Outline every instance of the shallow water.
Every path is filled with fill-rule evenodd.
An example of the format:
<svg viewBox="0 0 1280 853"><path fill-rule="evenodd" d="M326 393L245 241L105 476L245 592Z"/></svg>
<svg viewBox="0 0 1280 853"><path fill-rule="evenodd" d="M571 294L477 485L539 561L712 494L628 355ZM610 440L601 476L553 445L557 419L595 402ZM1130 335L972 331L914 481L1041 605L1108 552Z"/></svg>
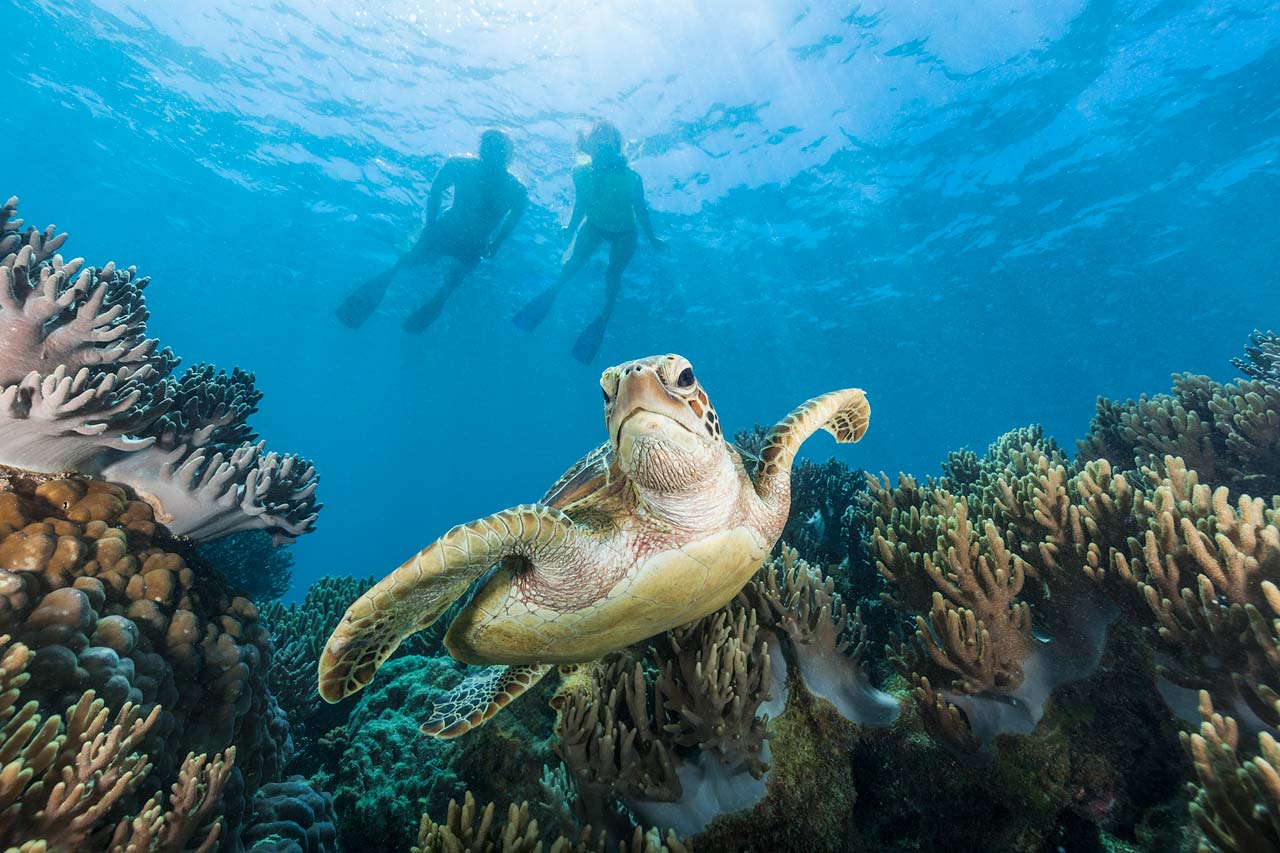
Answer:
<svg viewBox="0 0 1280 853"><path fill-rule="evenodd" d="M1280 192L1280 16L1275 3L935 3L828 8L786 2L640 5L587 3L153 3L116 1L5 3L0 14L6 49L0 163L30 222L57 221L91 262L113 258L151 275L152 330L188 359L250 366L267 395L256 425L272 444L321 460L326 518L298 547L300 580L335 572L380 573L453 522L538 496L560 471L603 438L595 379L603 366L654 351L679 351L694 360L729 430L772 421L812 393L854 383L867 389L875 405L874 429L856 449L808 448L874 470L932 473L949 448L981 448L1003 430L1037 420L1068 443L1085 431L1096 397L1163 391L1171 372L1187 370L1229 378L1227 362L1253 327L1273 323L1280 300L1274 277ZM508 127L535 204L509 246L469 280L428 335L402 335L397 325L439 280L431 267L401 275L377 317L358 333L337 325L330 311L351 283L410 245L422 223L428 184L443 155L472 149L479 128ZM622 125L668 251L639 250L599 358L583 368L566 351L602 299L598 260L532 337L514 330L509 316L556 271L570 191L574 133L600 115Z"/></svg>

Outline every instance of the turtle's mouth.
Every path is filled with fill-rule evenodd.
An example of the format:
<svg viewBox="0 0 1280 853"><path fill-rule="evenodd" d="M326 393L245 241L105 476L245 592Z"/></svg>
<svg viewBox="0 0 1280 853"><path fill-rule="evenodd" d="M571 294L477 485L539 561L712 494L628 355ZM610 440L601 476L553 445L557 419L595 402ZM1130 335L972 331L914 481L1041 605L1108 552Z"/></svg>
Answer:
<svg viewBox="0 0 1280 853"><path fill-rule="evenodd" d="M622 432L628 422L638 415L645 414L661 418L665 421L675 425L692 434L693 431L676 419L667 414L649 409L642 406L637 406L620 421L613 437L615 447L619 447L621 443Z"/></svg>

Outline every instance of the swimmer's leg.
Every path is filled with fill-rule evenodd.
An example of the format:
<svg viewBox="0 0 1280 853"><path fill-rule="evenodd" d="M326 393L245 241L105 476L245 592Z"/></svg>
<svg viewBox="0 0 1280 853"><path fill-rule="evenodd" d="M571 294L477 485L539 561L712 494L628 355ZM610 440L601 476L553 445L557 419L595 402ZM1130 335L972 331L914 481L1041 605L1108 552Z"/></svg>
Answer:
<svg viewBox="0 0 1280 853"><path fill-rule="evenodd" d="M439 316L446 301L469 274L475 270L479 263L479 257L457 258L446 276L445 282L431 299L406 319L403 325L405 331L411 333L420 333L429 327Z"/></svg>
<svg viewBox="0 0 1280 853"><path fill-rule="evenodd" d="M529 331L535 330L548 313L562 288L584 267L601 244L604 238L600 230L585 222L575 237L568 260L563 264L560 274L552 285L524 306L513 318L513 323L520 328Z"/></svg>
<svg viewBox="0 0 1280 853"><path fill-rule="evenodd" d="M437 257L439 253L436 243L436 236L431 228L426 228L412 250L401 256L392 267L364 282L347 296L335 311L340 323L357 330L366 322L384 298L388 286L400 270L425 263Z"/></svg>
<svg viewBox="0 0 1280 853"><path fill-rule="evenodd" d="M636 249L637 234L633 231L616 236L612 241L609 264L606 273L606 302L601 312L582 332L573 346L572 353L573 357L583 363L590 363L596 355L602 343L603 336L614 309L621 288L622 276Z"/></svg>

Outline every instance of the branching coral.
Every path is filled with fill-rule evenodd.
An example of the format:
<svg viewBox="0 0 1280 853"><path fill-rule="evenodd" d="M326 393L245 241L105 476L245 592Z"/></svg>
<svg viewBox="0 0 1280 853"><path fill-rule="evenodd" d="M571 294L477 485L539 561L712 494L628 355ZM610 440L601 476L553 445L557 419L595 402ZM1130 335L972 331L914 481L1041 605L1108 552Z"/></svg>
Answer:
<svg viewBox="0 0 1280 853"><path fill-rule="evenodd" d="M1258 737L1258 755L1242 760L1240 754L1240 733L1235 719L1215 712L1209 693L1200 691L1199 708L1202 719L1198 732L1181 734L1183 745L1192 759L1199 785L1189 785L1193 799L1190 805L1191 814L1202 834L1200 849L1203 853L1257 853L1280 849L1280 745L1270 732L1261 732Z"/></svg>
<svg viewBox="0 0 1280 853"><path fill-rule="evenodd" d="M867 502L878 569L891 587L884 600L905 612L915 614L918 656L895 653L894 658L913 682L914 693L930 726L956 742L986 741L1000 731L1030 732L1040 718L1046 698L1057 685L1084 677L1097 665L1114 608L1096 587L1107 578L1110 557L1130 529L1125 514L1135 498L1125 479L1114 475L1106 462L1091 463L1082 471L1069 470L1056 446L1035 431L1020 431L991 445L988 458L969 464L964 496L949 492L946 480L922 487L906 476L892 489L887 476L872 480ZM973 732L957 736L957 710L946 703L958 704ZM1052 640L1043 642L1032 635L1033 623ZM969 517L974 510L981 517L981 533Z"/></svg>
<svg viewBox="0 0 1280 853"><path fill-rule="evenodd" d="M1266 496L1280 493L1280 387L1263 381L1244 381L1223 385L1206 377L1185 374L1175 377L1173 393L1118 403L1101 399L1088 437L1079 443L1081 457L1086 460L1105 458L1122 468L1157 464L1165 455L1181 458L1189 469L1196 471L1202 483L1226 486L1234 492Z"/></svg>
<svg viewBox="0 0 1280 853"><path fill-rule="evenodd" d="M291 548L274 545L269 534L264 531L247 531L200 545L196 550L202 558L222 573L231 587L242 591L261 606L277 600L290 589L294 559Z"/></svg>
<svg viewBox="0 0 1280 853"><path fill-rule="evenodd" d="M628 841L610 845L604 832L594 838L589 827L583 830L575 842L561 835L548 843L544 841L536 819L531 817L528 803L509 805L505 822L495 819L496 805L490 802L484 809L479 809L471 792L467 791L462 805L451 799L445 823L436 823L425 813L422 818L417 845L412 848L412 853L532 853L546 847L552 853L684 853L689 849L670 831L664 837L655 830L646 833L637 827Z"/></svg>
<svg viewBox="0 0 1280 853"><path fill-rule="evenodd" d="M9 644L8 636L0 637L0 757L6 762L0 776L0 844L30 850L75 851L94 849L145 851L178 851L190 848L202 853L213 849L223 826L218 814L221 795L234 763L234 747L211 761L206 755L189 755L179 769L166 809L159 792L144 804L134 817L113 817L151 772L151 762L139 748L161 716L157 705L145 718L131 702L123 705L112 719L106 704L89 691L62 716L41 716L38 701L27 700L28 669L35 655L22 643Z"/></svg>
<svg viewBox="0 0 1280 853"><path fill-rule="evenodd" d="M229 375L198 364L176 381L169 376L178 359L146 335L147 311L143 292L149 281L130 269L84 267L80 259L64 263L57 251L66 236L22 228L14 198L0 210L0 325L6 332L0 343L0 464L40 472L77 472L125 483L154 505L157 517L177 534L204 541L244 530L266 529L279 544L312 530L319 507L315 500L316 476L311 464L298 457L265 452L246 422L260 398L251 375L238 370Z"/></svg>
<svg viewBox="0 0 1280 853"><path fill-rule="evenodd" d="M1233 504L1227 488L1204 485L1182 460L1167 457L1162 470L1144 469L1151 491L1140 495L1135 511L1144 528L1131 542L1131 558L1116 554L1116 570L1139 590L1150 608L1162 647L1170 652L1161 673L1177 687L1190 690L1206 688L1230 704L1232 713L1251 731L1280 725L1280 588L1280 527L1277 507L1243 495Z"/></svg>
<svg viewBox="0 0 1280 853"><path fill-rule="evenodd" d="M1256 330L1250 335L1250 343L1246 347L1246 357L1232 359L1232 364L1250 378L1262 381L1274 386L1280 386L1280 336L1273 331L1264 332Z"/></svg>
<svg viewBox="0 0 1280 853"><path fill-rule="evenodd" d="M834 581L800 557L799 552L784 545L780 556L765 565L739 597L739 601L752 605L751 614L763 627L772 631L774 640L786 639L789 657L776 656L780 667L793 660L807 690L814 695L831 702L845 719L870 726L887 726L895 720L899 710L897 701L871 686L863 670L862 659L867 645L865 628L857 611L851 611L835 589ZM782 699L784 678L774 677L772 689L778 699Z"/></svg>

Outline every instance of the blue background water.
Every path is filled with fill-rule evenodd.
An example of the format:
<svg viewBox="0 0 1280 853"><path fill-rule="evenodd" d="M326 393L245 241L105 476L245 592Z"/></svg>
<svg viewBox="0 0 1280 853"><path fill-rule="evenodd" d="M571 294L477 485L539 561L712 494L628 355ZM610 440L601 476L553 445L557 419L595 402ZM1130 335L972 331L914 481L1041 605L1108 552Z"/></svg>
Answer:
<svg viewBox="0 0 1280 853"><path fill-rule="evenodd" d="M19 193L27 221L71 231L70 254L137 265L151 277L152 331L187 360L251 367L267 397L255 422L271 447L314 457L326 506L318 531L297 545L299 582L330 572L380 575L453 523L536 497L565 467L604 438L596 379L604 365L658 351L690 356L729 430L774 420L811 394L856 383L874 402L873 428L860 446L839 449L820 436L806 450L876 470L934 473L946 452L1037 420L1068 444L1085 432L1097 397L1166 391L1170 372L1188 370L1225 378L1250 329L1280 325L1280 4L1261 2L943 2L840 4L714 0L703 2L177 2L1 2L0 194ZM339 326L331 311L346 290L409 246L421 226L429 183L443 155L473 149L479 129L494 124L510 129L535 205L512 243L475 275L428 334L410 338L398 326L440 280L431 267L399 277L383 310L358 333ZM598 362L585 368L566 353L602 299L600 262L532 337L514 330L509 316L556 271L569 200L574 133L599 116L616 120L626 134L669 249L639 252Z"/></svg>

